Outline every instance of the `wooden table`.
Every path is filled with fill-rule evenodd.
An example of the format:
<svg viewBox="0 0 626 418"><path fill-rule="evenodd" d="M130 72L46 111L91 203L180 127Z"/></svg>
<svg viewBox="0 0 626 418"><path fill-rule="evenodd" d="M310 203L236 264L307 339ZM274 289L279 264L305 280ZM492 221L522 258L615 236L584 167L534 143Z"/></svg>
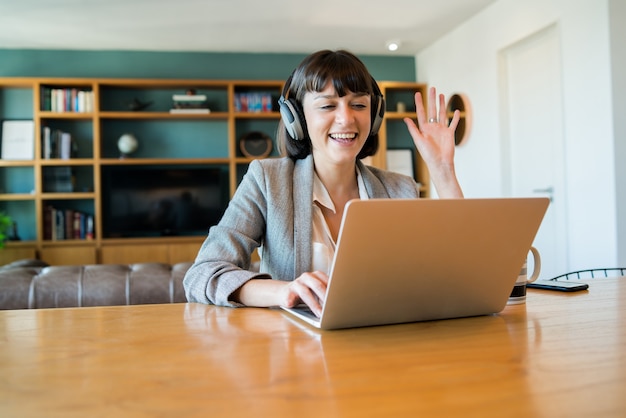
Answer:
<svg viewBox="0 0 626 418"><path fill-rule="evenodd" d="M571 294L531 289L526 305L509 306L499 315L452 320L323 332L306 327L281 311L266 309L233 309L191 304L0 311L0 417L47 417L62 416L117 417L312 416L316 417L353 416L575 417L626 417L626 278L589 280L590 290Z"/></svg>

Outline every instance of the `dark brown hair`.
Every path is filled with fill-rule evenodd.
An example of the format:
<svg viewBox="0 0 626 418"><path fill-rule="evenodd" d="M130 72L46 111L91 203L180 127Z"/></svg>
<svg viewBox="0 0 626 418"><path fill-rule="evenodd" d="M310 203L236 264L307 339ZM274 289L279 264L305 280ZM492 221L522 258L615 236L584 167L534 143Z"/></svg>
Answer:
<svg viewBox="0 0 626 418"><path fill-rule="evenodd" d="M293 72L287 81L283 93L283 98L289 98L296 108L305 136L303 140L294 140L289 134L282 120L279 123L277 135L278 148L281 153L294 159L302 159L307 157L312 151L311 141L308 134L302 106L303 98L307 92L320 92L325 88L328 82L332 83L338 95L342 97L349 93L363 93L371 95L372 121L379 100L382 99L379 88L362 61L352 53L344 50L321 50L306 57ZM361 159L375 154L378 148L379 141L377 133L369 136L357 157Z"/></svg>

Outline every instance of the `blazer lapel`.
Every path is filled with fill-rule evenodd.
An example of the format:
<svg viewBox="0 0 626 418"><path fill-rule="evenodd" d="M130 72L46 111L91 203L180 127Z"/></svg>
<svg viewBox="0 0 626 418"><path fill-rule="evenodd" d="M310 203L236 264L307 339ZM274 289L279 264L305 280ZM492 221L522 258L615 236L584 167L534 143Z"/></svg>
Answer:
<svg viewBox="0 0 626 418"><path fill-rule="evenodd" d="M293 180L294 231L294 262L295 278L304 272L310 271L312 267L311 261L312 247L312 207L313 185L313 177L314 167L312 154L307 157L308 158L297 160L294 167Z"/></svg>
<svg viewBox="0 0 626 418"><path fill-rule="evenodd" d="M370 198L388 198L390 197L386 189L380 179L373 174L366 165L359 160L357 164L361 173L365 187Z"/></svg>

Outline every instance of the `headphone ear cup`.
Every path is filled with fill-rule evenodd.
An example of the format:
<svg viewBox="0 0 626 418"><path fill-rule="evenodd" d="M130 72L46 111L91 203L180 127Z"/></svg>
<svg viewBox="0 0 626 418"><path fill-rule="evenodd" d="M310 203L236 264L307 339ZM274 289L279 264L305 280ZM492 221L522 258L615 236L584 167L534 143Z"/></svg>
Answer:
<svg viewBox="0 0 626 418"><path fill-rule="evenodd" d="M305 137L305 127L304 118L296 102L290 99L285 100L282 95L279 100L279 108L282 120L289 135L295 140L303 140Z"/></svg>
<svg viewBox="0 0 626 418"><path fill-rule="evenodd" d="M378 98L375 112L372 116L372 124L370 134L372 136L377 134L382 124L384 116L385 110L385 101L383 96L378 96Z"/></svg>

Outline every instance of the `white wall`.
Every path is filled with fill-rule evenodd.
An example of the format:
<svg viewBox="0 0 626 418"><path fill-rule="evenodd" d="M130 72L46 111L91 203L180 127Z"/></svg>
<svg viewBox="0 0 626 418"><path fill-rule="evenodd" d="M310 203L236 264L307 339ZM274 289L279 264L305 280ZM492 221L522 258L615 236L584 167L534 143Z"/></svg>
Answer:
<svg viewBox="0 0 626 418"><path fill-rule="evenodd" d="M626 50L623 45L626 38L626 0L610 0L609 5L611 44L611 52L613 95L614 123L616 181L617 201L618 261L619 266L626 266L626 118L618 116L626 109Z"/></svg>
<svg viewBox="0 0 626 418"><path fill-rule="evenodd" d="M468 142L457 149L457 172L467 197L482 197L503 196L503 186L498 100L498 54L500 50L550 25L556 24L561 37L563 72L563 99L565 150L565 177L568 214L567 218L569 242L568 269L617 266L617 224L615 148L613 123L609 18L609 2L622 0L499 0L417 55L417 79L437 87L447 95L455 92L466 93L471 101L474 115L472 132ZM536 112L551 112L538 102ZM626 191L620 191L622 203Z"/></svg>

